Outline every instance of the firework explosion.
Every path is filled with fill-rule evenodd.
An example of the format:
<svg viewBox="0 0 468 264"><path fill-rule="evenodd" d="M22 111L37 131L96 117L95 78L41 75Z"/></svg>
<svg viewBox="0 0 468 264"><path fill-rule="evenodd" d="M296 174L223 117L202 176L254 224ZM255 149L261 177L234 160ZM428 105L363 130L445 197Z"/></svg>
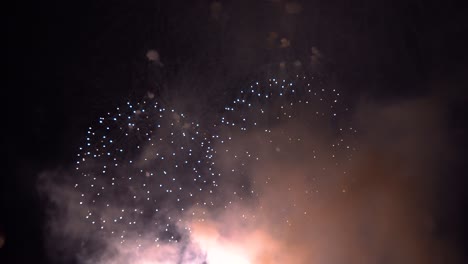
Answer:
<svg viewBox="0 0 468 264"><path fill-rule="evenodd" d="M236 263L252 263L264 249L251 246L249 250L239 246L239 233L236 239L226 239L219 226L210 222L224 218L233 226L253 226L262 221L263 210L271 210L264 215L271 215L273 210L287 227L292 225L291 214L298 210L307 218L307 210L297 204L299 200L313 198L313 193L318 192L320 179L346 173L345 164L351 159L354 148L349 144L356 129L340 123L339 115L345 115L348 109L341 105L340 93L335 89L327 88L320 79L313 76L297 75L290 78L260 78L241 90L238 97L227 107L210 130L206 130L183 114L163 107L150 97L136 104L129 102L114 113L108 113L87 131L86 142L77 155L74 189L79 193L79 216L94 232L93 239L131 253L120 254L117 263L136 258L153 263L173 263L175 258L186 263L219 263L231 259ZM275 190L275 182L282 181L269 174L265 176L255 170L266 160L294 157L296 151L305 145L313 147L311 161L318 165L307 175L301 175L308 184L301 186L301 190L295 190L292 183ZM302 193L306 198L285 199L285 203L275 208L267 208L261 198L268 190L270 184L273 191ZM310 142L308 132L314 130L327 132L327 143ZM250 240L271 241L270 235L263 231L250 235L243 234L244 245L246 235ZM154 248L165 254L153 254ZM247 228L241 233L252 231Z"/></svg>
<svg viewBox="0 0 468 264"><path fill-rule="evenodd" d="M332 177L337 174L346 174L346 163L350 161L355 150L353 136L358 131L338 117L347 115L348 108L344 107L341 100L339 91L326 87L320 79L313 76L296 75L291 78L257 80L241 91L239 97L234 100L230 106L225 107L225 113L214 126L219 134L215 135L213 141L214 159L223 178L223 183L229 184L229 190L233 190L230 197L237 201L255 199L262 195L259 190L278 180L268 176L260 180L255 175L255 167L265 167L269 164L262 164L262 158L272 159L276 158L281 162L287 162L288 158L295 157L297 152L305 146L311 147L310 152L312 160L308 161L317 164L317 169L304 176L311 182L324 177ZM316 181L314 185L303 186L303 193L307 194L318 191ZM326 131L327 139L317 139L317 134L312 137L314 130L321 133ZM241 218L254 218L257 216L241 213ZM280 209L288 212L287 207L297 207L292 203ZM289 226L288 215L281 215ZM284 186L287 190L291 191L290 187Z"/></svg>
<svg viewBox="0 0 468 264"><path fill-rule="evenodd" d="M147 264L386 264L390 263L413 264L467 263L465 213L465 144L464 50L460 40L464 14L454 3L367 1L356 6L344 1L150 1L83 4L69 7L66 2L22 4L8 11L8 69L6 117L6 171L2 178L0 232L0 263Z"/></svg>
<svg viewBox="0 0 468 264"><path fill-rule="evenodd" d="M341 93L332 85L315 76L299 74L267 75L257 77L239 90L236 95L215 118L203 118L194 114L190 116L159 103L155 97L129 102L99 118L87 131L73 170L46 172L40 178L39 187L53 206L49 211L49 239L51 251L64 263L106 264L219 263L247 264L310 263L378 263L390 259L398 263L447 263L450 254L445 245L432 237L430 228L431 210L419 202L431 197L430 188L427 193L420 187L433 172L438 158L433 149L444 149L433 144L427 152L427 142L434 142L444 133L436 129L440 118L428 119L421 115L435 110L427 99L387 107L367 106L350 112ZM434 260L426 253L436 251L440 257Z"/></svg>
<svg viewBox="0 0 468 264"><path fill-rule="evenodd" d="M148 98L134 105L128 101L124 107L118 108L116 114L108 113L105 117L101 117L95 127L89 127L85 146L80 148L76 165L77 176L75 187L82 195L79 204L84 207L85 215L80 216L104 235L119 238L122 245L126 242L128 233L136 234L140 238L144 233L146 240L150 235L155 242L177 242L180 237L175 231L175 224L179 219L171 217L171 213L183 212L189 206L200 204L199 193L204 192L211 193L216 184L212 176L209 141L196 123L188 121L185 115L162 107L152 99ZM134 239L133 243L141 247L141 240ZM177 208L175 212L170 212L166 207Z"/></svg>
<svg viewBox="0 0 468 264"><path fill-rule="evenodd" d="M320 80L315 80L314 77L309 77L296 75L295 79L269 79L263 82L256 81L248 88L240 92L241 96L233 101L232 106L225 108L226 113L215 126L219 129L221 136L216 136L215 142L222 145L230 141L235 137L242 137L257 133L258 144L262 146L271 146L271 152L281 152L281 146L277 145L278 137L283 137L291 144L302 144L306 138L301 138L291 129L286 129L285 125L297 123L314 129L314 126L321 125L317 130L325 129L334 137L334 141L330 146L333 150L332 158L343 155L350 159L355 148L350 146L349 136L357 132L355 128L341 124L337 116L343 114L349 110L341 105L340 92L335 89L326 89ZM231 160L250 158L257 160L259 159L258 153L255 153L258 145L244 145L245 153L235 153L231 155ZM316 154L314 158L320 157L320 149L312 151ZM224 148L224 152L229 152L230 148ZM240 165L245 167L245 162ZM222 147L218 151L223 152ZM235 172L234 167L230 171ZM240 159L239 154L244 157Z"/></svg>

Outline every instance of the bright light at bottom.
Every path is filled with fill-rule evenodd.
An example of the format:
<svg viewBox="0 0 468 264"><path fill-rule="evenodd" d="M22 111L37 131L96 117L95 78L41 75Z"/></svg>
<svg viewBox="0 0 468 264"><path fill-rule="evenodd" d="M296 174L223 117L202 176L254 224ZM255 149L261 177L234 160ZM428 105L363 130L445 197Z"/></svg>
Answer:
<svg viewBox="0 0 468 264"><path fill-rule="evenodd" d="M199 234L194 235L194 240L198 243L202 250L206 255L206 259L209 264L253 264L249 259L249 252L236 243L227 240L222 238L215 232L211 232Z"/></svg>

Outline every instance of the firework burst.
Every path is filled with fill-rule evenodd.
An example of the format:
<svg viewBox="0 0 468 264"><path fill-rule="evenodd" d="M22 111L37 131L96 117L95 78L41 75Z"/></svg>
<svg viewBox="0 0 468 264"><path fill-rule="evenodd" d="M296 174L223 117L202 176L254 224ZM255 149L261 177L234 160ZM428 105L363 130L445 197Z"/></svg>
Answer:
<svg viewBox="0 0 468 264"><path fill-rule="evenodd" d="M183 114L163 107L152 99L147 99L133 105L130 101L123 107L116 108L116 113L108 113L103 117L99 118L98 123L87 131L85 146L81 147L76 164L77 177L75 187L81 194L80 206L85 214L80 216L103 235L117 237L124 244L129 233L148 236L148 230L155 242L173 242L180 239L176 225L180 220L177 216L189 207L196 205L207 205L200 199L216 187L216 183L213 179L210 159L211 151L206 135L195 122L191 121Z"/></svg>
<svg viewBox="0 0 468 264"><path fill-rule="evenodd" d="M292 226L298 212L307 218L307 206L301 203L320 189L319 182L323 179L346 173L346 164L353 156L352 136L356 130L342 122L341 115L345 116L348 109L341 104L340 93L313 76L297 75L287 78L258 78L241 91L207 130L183 114L162 106L153 99L148 98L138 103L129 102L114 113L108 113L87 131L86 142L78 154L75 189L80 193L80 216L95 233L94 238L113 245L121 253L117 259L123 263L129 258L154 263L189 263L218 262L236 256L245 263L250 263L267 249L278 247L282 243L274 242L276 233L262 230L249 234L249 230L274 214L286 226ZM270 196L272 191L285 194L282 204L270 204L263 198ZM267 247L252 246L249 250L240 244L248 243L248 238L269 242ZM298 174L294 170L294 163L313 166ZM230 223L228 229L220 222ZM306 153L301 158L297 153Z"/></svg>
<svg viewBox="0 0 468 264"><path fill-rule="evenodd" d="M280 78L260 78L251 82L248 86L241 90L238 96L233 102L224 108L225 112L214 125L216 133L213 137L214 160L217 165L216 169L230 191L228 200L227 207L234 202L245 201L252 205L252 200L256 200L269 183L278 181L267 175L259 178L257 174L259 168L264 171L270 164L272 159L278 164L291 163L290 159L298 159L297 153L306 153L305 157L294 162L316 165L310 174L305 176L309 185L303 187L302 193L308 194L319 190L317 185L311 183L320 178L333 177L337 174L346 174L346 163L350 161L355 150L354 143L354 135L357 131L354 127L347 124L344 117L348 115L348 108L344 106L340 92L333 88L328 87L321 79L314 76L297 75ZM257 204L253 212L240 212L239 218L255 220L261 204ZM286 184L283 189L292 190ZM282 177L288 177L287 171ZM269 162L263 163L266 158ZM296 207L293 202L291 206Z"/></svg>

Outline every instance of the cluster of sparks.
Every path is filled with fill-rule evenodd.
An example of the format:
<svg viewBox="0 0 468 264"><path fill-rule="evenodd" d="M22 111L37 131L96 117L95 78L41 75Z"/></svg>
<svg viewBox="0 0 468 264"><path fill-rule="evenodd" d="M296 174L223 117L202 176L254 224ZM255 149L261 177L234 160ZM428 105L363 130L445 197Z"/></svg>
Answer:
<svg viewBox="0 0 468 264"><path fill-rule="evenodd" d="M347 174L346 170L342 163L351 160L355 149L353 142L353 135L358 131L353 127L340 123L339 115L347 115L348 109L342 105L340 92L335 89L326 87L319 78L312 76L296 75L292 78L284 79L271 78L261 81L254 81L246 88L240 91L240 95L230 105L225 107L225 112L218 122L214 126L219 134L213 137L214 157L221 157L230 162L224 162L220 170L223 177L230 178L245 178L245 181L240 180L236 187L230 186L231 196L240 201L255 199L262 195L255 187L260 185L263 190L273 179L269 176L260 183L251 177L253 164L261 162L263 152L282 154L287 156L307 142L308 138L290 128L294 122L299 122L301 126L311 130L317 125L328 126L333 139L324 150L322 145L308 151L320 169L309 176L313 180L329 176L342 168L340 173ZM319 192L316 185L303 186L303 190L294 190L289 186L284 186L285 190L302 193L309 196ZM239 213L240 219L256 221L257 214L261 214L262 204L257 204L258 209L249 214L248 210ZM287 225L291 225L286 213L283 220ZM255 138L247 144L244 138ZM289 205L293 209L296 205L293 200ZM229 201L226 208L234 201ZM346 192L346 188L342 188L342 192ZM281 210L288 211L287 207ZM323 131L323 128L317 129Z"/></svg>
<svg viewBox="0 0 468 264"><path fill-rule="evenodd" d="M261 194L255 187L259 185L267 186L272 179L268 178L259 183L252 179L250 167L262 160L262 153L256 144L238 144L254 130L257 136L257 143L275 153L285 153L290 147L284 145L285 141L292 146L300 145L307 139L298 134L291 133L284 125L291 121L320 120L329 125L336 139L323 154L319 148L311 151L318 162L325 155L331 155L331 160L339 156L350 159L354 150L346 136L357 131L351 126L340 126L337 118L348 110L340 104L340 93L334 89L325 87L320 80L310 76L296 75L285 79L272 78L255 81L240 91L239 96L226 107L219 119L212 122L212 127L204 128L190 118L174 110L165 108L154 99L146 99L138 103L129 102L114 113L108 113L87 131L85 145L80 148L76 165L76 188L80 194L81 218L90 224L91 229L116 239L122 244L130 242L139 247L150 238L158 247L170 243L177 243L184 239L184 232L191 233L191 226L185 223L204 220L210 209L229 210L237 201L255 200ZM256 216L239 210L239 216L243 221L254 220ZM304 186L303 194L310 195L318 191L312 186ZM235 185L223 184L230 179L237 179ZM129 237L128 233L137 234L137 239L133 236ZM260 214L262 205L258 204L259 210L256 214ZM327 173L328 168L323 167L323 174ZM291 225L285 214L285 223ZM283 186L293 192L291 186ZM311 175L318 178L322 175Z"/></svg>
<svg viewBox="0 0 468 264"><path fill-rule="evenodd" d="M136 231L140 237L150 229L155 230L153 236L156 243L164 239L170 242L177 242L175 222L181 220L172 217L166 208L167 204L181 212L185 210L186 206L198 204L200 193L212 193L217 186L211 166L211 152L210 143L206 133L201 130L199 124L187 120L184 114L180 114L173 110L166 109L150 99L133 105L129 101L125 107L117 108L117 114L108 113L105 117L100 117L97 126L88 128L85 146L80 148L76 169L80 177L75 186L81 193L80 205L86 206L84 218L102 232L119 237L124 244L128 230Z"/></svg>

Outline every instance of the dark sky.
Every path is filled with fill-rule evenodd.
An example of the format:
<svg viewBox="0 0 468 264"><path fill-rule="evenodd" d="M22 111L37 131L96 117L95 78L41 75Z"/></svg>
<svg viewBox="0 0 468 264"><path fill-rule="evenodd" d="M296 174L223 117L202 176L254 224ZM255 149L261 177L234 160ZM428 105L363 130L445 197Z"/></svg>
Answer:
<svg viewBox="0 0 468 264"><path fill-rule="evenodd" d="M158 49L164 66L166 82L173 92L212 101L215 105L234 92L236 85L255 73L256 69L278 61L278 54L267 47L267 39L271 31L291 41L288 55L292 58L308 61L313 46L318 48L324 56L326 76L340 84L352 101L365 94L380 102L410 98L434 92L449 98L447 123L453 130L452 139L459 146L444 171L447 175L440 189L439 200L441 232L460 248L467 245L467 218L463 211L467 209L465 152L467 145L464 140L466 133L466 37L467 29L466 12L453 1L360 1L326 0L300 1L302 9L295 15L286 15L284 9L285 1L220 1L222 8L217 17L213 13L211 0L187 1L135 1L117 0L113 1L54 1L14 2L13 6L5 7L7 31L6 65L8 82L4 89L4 141L7 170L0 177L0 231L6 239L5 246L0 249L0 257L10 260L2 263L50 263L44 247L44 206L36 190L36 175L43 170L69 165L73 160L73 154L88 123L139 89L134 80L140 77L146 61L145 54L148 49Z"/></svg>

